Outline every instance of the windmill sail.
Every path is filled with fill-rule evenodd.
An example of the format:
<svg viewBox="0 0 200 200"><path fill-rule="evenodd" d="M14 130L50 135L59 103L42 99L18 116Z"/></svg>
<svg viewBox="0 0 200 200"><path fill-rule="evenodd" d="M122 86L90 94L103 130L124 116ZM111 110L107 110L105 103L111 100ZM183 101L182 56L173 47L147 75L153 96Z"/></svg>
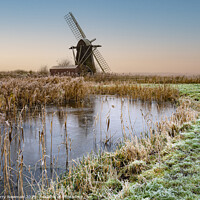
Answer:
<svg viewBox="0 0 200 200"><path fill-rule="evenodd" d="M86 36L80 26L71 12L68 13L68 14L64 16L65 19L73 33L75 37L78 41L81 39L85 39L86 37Z"/></svg>
<svg viewBox="0 0 200 200"><path fill-rule="evenodd" d="M93 52L93 54L99 66L104 73L108 73L111 72L111 71L107 63L101 54L96 48Z"/></svg>

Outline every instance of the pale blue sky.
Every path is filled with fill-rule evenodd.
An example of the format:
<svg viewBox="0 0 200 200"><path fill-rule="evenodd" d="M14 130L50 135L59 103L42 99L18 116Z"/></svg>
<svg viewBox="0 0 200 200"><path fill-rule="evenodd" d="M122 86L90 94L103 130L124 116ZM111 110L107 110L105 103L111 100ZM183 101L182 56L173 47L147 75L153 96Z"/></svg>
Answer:
<svg viewBox="0 0 200 200"><path fill-rule="evenodd" d="M102 44L100 51L114 72L153 72L188 73L200 73L200 0L111 0L0 0L0 70L10 70L17 69L36 70L45 65L51 66L56 65L58 61L66 58L72 60L72 52L68 49L71 45L75 45L76 41L64 18L68 12L72 12L76 18L89 40L97 37L96 44Z"/></svg>

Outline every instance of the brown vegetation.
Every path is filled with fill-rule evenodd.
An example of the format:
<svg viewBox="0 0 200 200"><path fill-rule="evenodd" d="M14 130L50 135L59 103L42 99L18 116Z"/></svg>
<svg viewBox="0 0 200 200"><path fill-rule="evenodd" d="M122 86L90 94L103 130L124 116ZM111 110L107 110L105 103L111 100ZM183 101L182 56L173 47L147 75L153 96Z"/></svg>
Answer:
<svg viewBox="0 0 200 200"><path fill-rule="evenodd" d="M128 179L133 181L137 179L140 172L148 166L152 159L156 162L160 163L160 156L165 153L163 151L168 144L170 147L173 138L178 137L178 133L183 128L184 123L196 119L197 113L191 109L190 100L181 102L175 113L170 120L164 120L155 126L149 128L150 137L146 135L140 138L135 137L133 132L129 135L131 139L124 138L124 145L116 151L112 153L102 153L97 156L91 155L74 164L74 167L69 169L65 177L58 182L51 182L50 187L45 191L43 186L49 183L46 173L45 155L46 157L45 142L43 132L39 133L41 138L40 142L42 145L42 156L41 161L44 163L42 180L42 184L37 186L40 190L40 196L53 198L67 196L78 196L81 194L85 199L96 197L108 198L110 191L116 190L117 193L122 187L121 183ZM31 107L50 104L61 105L71 101L82 101L91 94L114 94L122 96L129 96L134 99L148 100L165 101L176 101L179 97L179 93L176 87L165 84L137 84L140 83L187 83L191 82L200 83L200 77L175 77L163 77L119 76L117 81L117 75L98 75L83 78L79 77L75 78L65 77L48 77L43 73L45 77L40 76L41 72L32 76L32 72L27 73L20 71L15 74L8 76L6 75L0 78L0 111L15 111L26 106ZM13 170L10 163L10 140L9 135L13 130L8 128L3 134L0 134L0 141L3 145L1 149L1 162L4 166L3 169L5 195L9 194L14 195L12 175ZM18 179L18 194L23 195L23 159L22 150L19 148L18 167L16 172ZM15 135L19 143L23 141L23 128L20 135ZM34 191L34 179L30 174L31 186ZM66 131L66 149L67 147L67 133Z"/></svg>
<svg viewBox="0 0 200 200"><path fill-rule="evenodd" d="M179 84L184 83L188 84L195 83L200 83L200 75L160 75L152 74L148 75L142 74L129 74L105 73L107 74L101 73L97 73L91 76L90 75L84 76L84 80L88 82L89 81L99 83L109 84L113 82L122 83L120 82L133 83L143 83L162 84ZM0 79L3 78L17 78L38 77L45 77L49 76L48 70L46 66L42 66L41 69L36 72L31 70L29 71L22 70L18 70L7 72L0 72ZM67 66L71 65L70 61L66 60L62 60L58 62L59 67L60 66Z"/></svg>
<svg viewBox="0 0 200 200"><path fill-rule="evenodd" d="M132 83L143 83L162 84L171 84L190 83L200 83L200 75L186 76L188 75L154 75L132 74L119 74L113 73L109 74L97 73L93 76L88 76L84 77L84 80L87 81L92 81L94 82L107 84L113 82L117 82L117 83L121 82Z"/></svg>
<svg viewBox="0 0 200 200"><path fill-rule="evenodd" d="M139 99L145 101L150 101L155 100L159 102L172 101L174 101L173 102L177 100L179 96L179 94L178 90L174 87L172 87L169 85L162 84L158 85L152 85L132 84L128 83L120 84L115 83L110 85L106 85L98 84L98 85L94 87L94 93L97 94L108 94L112 95L116 94L122 96L126 96L126 95L134 99Z"/></svg>
<svg viewBox="0 0 200 200"><path fill-rule="evenodd" d="M119 85L118 83L106 86L102 84L97 84L90 82L86 82L80 77L75 78L65 77L45 77L41 78L7 78L1 79L0 84L1 89L0 94L0 110L7 111L15 110L22 107L27 106L30 108L37 105L46 105L50 104L59 105L63 105L70 101L79 101L83 100L91 94L114 94L122 96L126 96L127 95L134 99L146 100L167 101L175 101L178 97L178 90L168 85L145 85L124 83Z"/></svg>
<svg viewBox="0 0 200 200"><path fill-rule="evenodd" d="M8 111L15 110L18 108L21 108L25 106L31 107L37 105L46 105L51 104L60 105L65 103L69 101L79 101L85 97L88 93L88 85L84 82L82 78L76 78L72 79L68 77L46 77L44 78L26 78L22 79L18 78L2 79L0 82L1 91L0 92L0 110Z"/></svg>

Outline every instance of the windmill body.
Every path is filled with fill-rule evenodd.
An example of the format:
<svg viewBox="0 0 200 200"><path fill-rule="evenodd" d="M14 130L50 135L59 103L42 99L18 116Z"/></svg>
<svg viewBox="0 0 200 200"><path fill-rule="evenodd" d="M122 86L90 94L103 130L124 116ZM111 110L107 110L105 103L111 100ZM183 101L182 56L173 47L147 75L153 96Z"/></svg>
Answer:
<svg viewBox="0 0 200 200"><path fill-rule="evenodd" d="M92 43L87 39L80 39L78 42L76 47L73 46L69 48L73 50L74 59L75 61L75 65L78 65L78 67L81 73L85 74L86 73L92 73L92 74L96 72L96 69L93 54L93 50L101 45L92 45ZM74 49L76 50L76 54L75 56Z"/></svg>

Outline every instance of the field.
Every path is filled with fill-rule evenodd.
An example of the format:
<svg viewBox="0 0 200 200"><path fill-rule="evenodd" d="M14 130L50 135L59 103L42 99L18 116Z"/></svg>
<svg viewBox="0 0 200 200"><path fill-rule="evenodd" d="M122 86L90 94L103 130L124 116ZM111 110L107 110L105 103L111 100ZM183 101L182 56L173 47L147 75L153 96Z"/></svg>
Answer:
<svg viewBox="0 0 200 200"><path fill-rule="evenodd" d="M32 72L18 71L14 72L4 72L0 73L0 117L1 125L5 127L0 136L1 148L1 180L3 184L3 189L0 196L26 196L25 188L28 181L31 193L33 199L47 198L48 199L77 199L200 199L199 177L200 171L199 164L200 148L199 143L200 123L199 119L200 103L200 76L176 76L140 75L98 74L94 76L78 77L51 77L45 72ZM91 95L116 95L123 98L138 99L143 102L151 101L155 101L158 105L164 102L169 102L176 105L176 111L169 119L165 119L160 123L156 123L153 127L149 127L149 132L150 136L144 134L143 137L124 137L122 142L118 145L114 152L108 152L104 151L97 154L88 152L88 156L74 162L62 176L57 175L53 181L47 174L46 154L45 139L46 137L44 129L40 134L41 156L41 168L42 174L40 182L35 180L29 167L24 164L23 159L23 138L25 133L22 127L23 120L19 117L25 114L29 110L40 110L49 105L62 106L72 102L78 104L84 104L84 102L88 102ZM15 170L13 167L10 148L13 138L19 143L18 156ZM12 122L14 118L19 130L17 135L13 135L13 131ZM70 142L66 131L66 139L65 144L67 153L70 147ZM109 117L106 125L108 130L111 119ZM67 121L63 124L67 128Z"/></svg>

